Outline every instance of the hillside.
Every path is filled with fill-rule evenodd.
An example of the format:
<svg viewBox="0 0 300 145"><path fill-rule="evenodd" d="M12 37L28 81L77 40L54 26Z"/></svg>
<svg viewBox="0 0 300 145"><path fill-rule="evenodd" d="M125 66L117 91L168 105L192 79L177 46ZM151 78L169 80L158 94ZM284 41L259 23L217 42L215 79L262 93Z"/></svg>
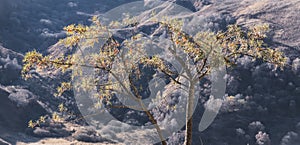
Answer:
<svg viewBox="0 0 300 145"><path fill-rule="evenodd" d="M188 9L198 18L200 29L214 31L225 30L227 25L236 23L244 27L265 23L270 25L271 30L268 34L267 44L281 50L289 57L288 65L282 70L275 70L273 66L259 61L253 62L246 58L239 59L238 66L228 69L226 94L233 97L233 100L225 100L217 117L208 129L203 132L198 132L198 125L194 126L193 144L200 144L200 135L204 144L221 145L259 144L264 145L269 140L272 145L297 145L300 141L300 30L300 0L294 0L179 0L169 0ZM0 143L7 144L54 144L58 143L67 144L87 144L91 143L104 144L122 144L128 139L134 140L125 134L120 133L115 135L116 140L106 139L113 135L102 131L118 130L118 123L113 122L102 129L99 133L87 126L86 122L82 121L56 125L50 124L34 129L27 128L27 121L34 119L43 114L51 114L61 102L67 103L70 108L80 116L72 90L60 98L52 97L60 81L70 79L69 73L63 74L55 72L36 72L33 79L26 81L21 78L20 74L24 52L36 49L46 54L56 55L62 53L70 53L63 50L62 46L55 43L66 36L62 30L63 26L73 23L90 24L90 16L102 14L130 1L118 0L114 1L104 0L100 1L94 0L89 1L79 0L74 1L64 0L25 0L17 3L4 0L0 0L0 115ZM133 122L140 125L143 115L130 110L113 112L124 122ZM201 119L205 103L208 99L209 95L204 88L201 93L202 97L198 101L197 110L194 114L194 124L198 124ZM168 144L182 144L183 132L179 131L168 138ZM162 35L159 30L148 31L152 25L138 25L139 30L155 35ZM134 134L140 142L147 133L139 130ZM118 32L118 37L129 32L125 31ZM190 17L189 14L183 17Z"/></svg>

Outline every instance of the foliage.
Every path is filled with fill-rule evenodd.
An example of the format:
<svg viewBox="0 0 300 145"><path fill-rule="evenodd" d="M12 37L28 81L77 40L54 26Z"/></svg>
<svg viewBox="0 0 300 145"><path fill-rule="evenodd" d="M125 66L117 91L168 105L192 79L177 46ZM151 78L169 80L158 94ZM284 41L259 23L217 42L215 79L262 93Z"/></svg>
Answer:
<svg viewBox="0 0 300 145"><path fill-rule="evenodd" d="M34 120L30 120L28 123L28 127L30 128L34 128L40 126L42 124L48 123L51 122L57 123L58 122L62 122L66 119L63 117L67 117L68 116L64 115L66 113L71 113L69 112L68 112L67 108L62 104L61 103L58 107L58 112L53 112L51 116L46 115L42 116L37 120L33 121ZM69 115L71 114L67 114Z"/></svg>

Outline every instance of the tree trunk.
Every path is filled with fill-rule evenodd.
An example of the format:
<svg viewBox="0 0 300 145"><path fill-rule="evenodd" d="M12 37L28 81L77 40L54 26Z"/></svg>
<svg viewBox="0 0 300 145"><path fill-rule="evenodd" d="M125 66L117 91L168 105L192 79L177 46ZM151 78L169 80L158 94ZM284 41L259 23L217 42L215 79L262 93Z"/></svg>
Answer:
<svg viewBox="0 0 300 145"><path fill-rule="evenodd" d="M162 134L162 132L160 128L157 123L157 122L152 114L151 114L149 110L147 110L147 109L143 103L141 99L139 99L139 103L143 110L147 115L149 118L151 122L155 127L159 137L161 141L162 145L167 145L167 143L164 138Z"/></svg>
<svg viewBox="0 0 300 145"><path fill-rule="evenodd" d="M195 87L193 82L191 82L189 88L188 96L187 100L186 109L186 123L185 138L184 145L191 145L192 143L192 118L194 107L194 102L193 102L194 100Z"/></svg>

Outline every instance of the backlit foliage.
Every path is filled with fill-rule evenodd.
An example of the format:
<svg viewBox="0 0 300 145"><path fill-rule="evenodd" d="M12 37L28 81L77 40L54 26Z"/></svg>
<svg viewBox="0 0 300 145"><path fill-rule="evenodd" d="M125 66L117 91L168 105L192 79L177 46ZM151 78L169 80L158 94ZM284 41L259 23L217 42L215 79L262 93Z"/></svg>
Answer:
<svg viewBox="0 0 300 145"><path fill-rule="evenodd" d="M263 24L265 25L260 25L252 27L248 31L244 31L239 27L237 25L233 25L229 26L227 31L225 32L221 32L216 35L218 41L224 49L225 58L227 62L232 63L234 63L236 60L242 56L249 56L253 58L254 59L261 59L265 61L274 64L277 68L277 66L283 68L287 60L288 59L284 56L282 52L274 50L275 49L270 48L264 43L264 39L267 38L266 33L269 29L269 25Z"/></svg>
<svg viewBox="0 0 300 145"><path fill-rule="evenodd" d="M35 121L31 120L28 122L28 127L33 128L40 125L41 124L46 122L45 117L46 116L40 116L40 118L39 119Z"/></svg>
<svg viewBox="0 0 300 145"><path fill-rule="evenodd" d="M70 82L63 82L62 81L61 86L57 87L57 93L54 94L54 96L60 96L66 91L71 89L71 87L72 87Z"/></svg>
<svg viewBox="0 0 300 145"><path fill-rule="evenodd" d="M65 114L72 115L68 110L63 104L60 104L58 107L58 112L53 112L51 116L46 115L44 116L40 116L40 118L34 121L32 120L31 119L28 123L28 127L30 128L34 128L40 126L42 124L54 122L53 123L63 122L66 119L63 117L68 117L63 115Z"/></svg>

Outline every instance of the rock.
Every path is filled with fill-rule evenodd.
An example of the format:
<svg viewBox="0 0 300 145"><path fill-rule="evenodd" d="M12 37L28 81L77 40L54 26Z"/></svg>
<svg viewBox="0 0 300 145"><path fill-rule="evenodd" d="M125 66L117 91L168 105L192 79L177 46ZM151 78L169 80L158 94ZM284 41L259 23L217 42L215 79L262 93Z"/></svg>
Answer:
<svg viewBox="0 0 300 145"><path fill-rule="evenodd" d="M33 132L34 136L43 138L46 137L67 137L71 135L71 132L67 130L64 128L56 128L50 127L46 128L36 127Z"/></svg>
<svg viewBox="0 0 300 145"><path fill-rule="evenodd" d="M33 132L36 136L41 137L56 137L54 136L53 136L52 132L51 134L50 131L43 129L39 127L37 127Z"/></svg>
<svg viewBox="0 0 300 145"><path fill-rule="evenodd" d="M106 139L101 136L101 135L91 128L82 128L78 130L72 135L74 139L75 139L79 141L87 142L91 142L95 143L98 142L102 142L107 141Z"/></svg>
<svg viewBox="0 0 300 145"><path fill-rule="evenodd" d="M17 107L24 106L26 106L31 102L35 101L38 97L36 96L31 92L25 89L17 89L13 87L8 88L11 89L11 93L8 97L9 99L17 104Z"/></svg>
<svg viewBox="0 0 300 145"><path fill-rule="evenodd" d="M14 82L20 78L21 67L21 63L23 58L23 55L20 54L12 51L1 46L0 47L0 83L6 85L13 84Z"/></svg>
<svg viewBox="0 0 300 145"><path fill-rule="evenodd" d="M10 93L11 93L7 88L0 85L0 119L1 117L0 126L0 137L4 132L6 128L10 131L15 131L24 132L27 127L27 122L32 119L34 118L38 118L40 115L45 113L45 111L38 102L29 100L28 101L26 97L23 98L22 94L19 94L19 97L20 97L22 101L27 102L20 105L18 107L17 103L9 99ZM18 98L14 98L17 99L19 99Z"/></svg>

